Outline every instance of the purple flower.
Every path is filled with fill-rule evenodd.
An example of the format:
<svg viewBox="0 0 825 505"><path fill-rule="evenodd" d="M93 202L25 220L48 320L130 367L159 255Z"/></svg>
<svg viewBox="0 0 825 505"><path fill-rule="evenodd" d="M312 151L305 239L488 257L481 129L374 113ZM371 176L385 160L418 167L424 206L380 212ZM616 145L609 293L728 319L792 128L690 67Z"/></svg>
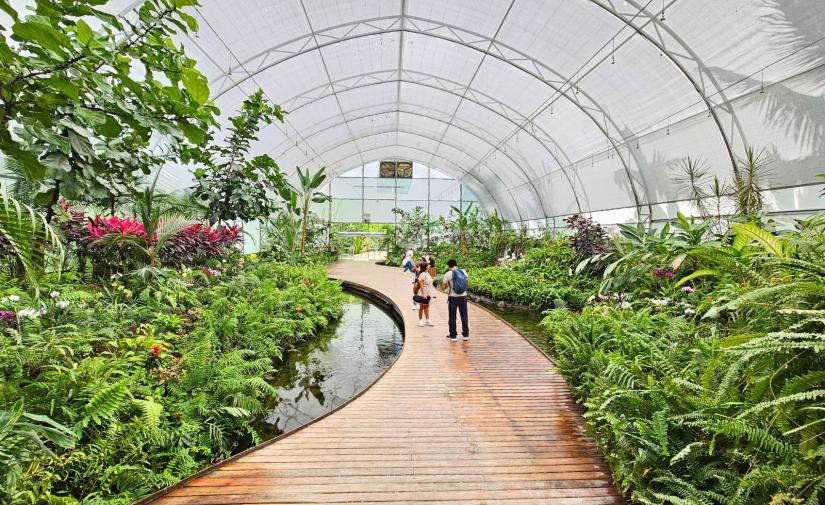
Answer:
<svg viewBox="0 0 825 505"><path fill-rule="evenodd" d="M685 286L681 288L681 291L687 294L693 293L695 290L693 287L689 286Z"/></svg>
<svg viewBox="0 0 825 505"><path fill-rule="evenodd" d="M14 318L14 313L11 311L0 311L0 321L2 321L6 323L6 324L10 324L13 322Z"/></svg>
<svg viewBox="0 0 825 505"><path fill-rule="evenodd" d="M656 276L660 276L662 272L661 271L659 268L655 268L653 271L653 274Z"/></svg>
<svg viewBox="0 0 825 505"><path fill-rule="evenodd" d="M609 296L608 295L600 294L596 296L597 301L602 302L609 300Z"/></svg>
<svg viewBox="0 0 825 505"><path fill-rule="evenodd" d="M674 274L673 273L672 271L665 272L665 277L670 278L672 278Z"/></svg>

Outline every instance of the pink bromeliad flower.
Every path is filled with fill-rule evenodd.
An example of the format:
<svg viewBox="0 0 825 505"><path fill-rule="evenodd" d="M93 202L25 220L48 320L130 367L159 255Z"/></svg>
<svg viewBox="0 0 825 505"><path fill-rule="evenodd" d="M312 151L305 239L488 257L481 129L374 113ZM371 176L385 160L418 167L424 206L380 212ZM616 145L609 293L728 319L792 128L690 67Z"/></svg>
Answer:
<svg viewBox="0 0 825 505"><path fill-rule="evenodd" d="M98 215L86 225L92 236L99 239L107 235L117 234L125 236L129 235L144 239L148 238L143 225L135 219L127 218L122 219L116 216L112 216L108 218L104 218Z"/></svg>

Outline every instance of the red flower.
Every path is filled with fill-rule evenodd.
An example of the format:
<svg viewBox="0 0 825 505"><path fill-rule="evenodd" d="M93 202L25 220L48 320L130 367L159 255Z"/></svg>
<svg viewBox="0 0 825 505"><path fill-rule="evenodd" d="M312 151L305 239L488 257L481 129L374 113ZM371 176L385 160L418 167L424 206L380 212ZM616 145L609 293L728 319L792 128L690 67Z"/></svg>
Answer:
<svg viewBox="0 0 825 505"><path fill-rule="evenodd" d="M151 350L153 357L157 359L162 349L161 345L157 344L156 344L152 346Z"/></svg>
<svg viewBox="0 0 825 505"><path fill-rule="evenodd" d="M126 218L122 219L116 216L112 216L108 218L104 218L99 215L89 221L87 225L88 230L93 237L97 239L114 234L125 236L129 235L144 239L148 238L143 225L135 219Z"/></svg>
<svg viewBox="0 0 825 505"><path fill-rule="evenodd" d="M303 308L301 306L297 306L295 310L300 313L303 312Z"/></svg>

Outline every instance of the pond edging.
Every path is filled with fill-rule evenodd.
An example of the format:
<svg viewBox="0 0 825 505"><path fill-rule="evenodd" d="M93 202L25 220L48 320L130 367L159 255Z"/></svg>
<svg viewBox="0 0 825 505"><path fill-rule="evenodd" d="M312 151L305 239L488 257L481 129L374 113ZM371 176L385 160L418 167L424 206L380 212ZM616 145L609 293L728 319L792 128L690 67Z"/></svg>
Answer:
<svg viewBox="0 0 825 505"><path fill-rule="evenodd" d="M208 474L253 452L270 445L301 431L342 409L371 389L395 365L407 346L402 345L401 350L390 364L367 386L340 405L312 420L290 431L248 448L217 463L212 464L176 483L161 489L134 502L133 505L145 505L167 495L173 491L196 479ZM332 280L340 282L343 290L354 293L376 304L389 315L399 328L403 342L405 338L405 327L401 311L394 301L379 291L357 283L340 279L328 277Z"/></svg>

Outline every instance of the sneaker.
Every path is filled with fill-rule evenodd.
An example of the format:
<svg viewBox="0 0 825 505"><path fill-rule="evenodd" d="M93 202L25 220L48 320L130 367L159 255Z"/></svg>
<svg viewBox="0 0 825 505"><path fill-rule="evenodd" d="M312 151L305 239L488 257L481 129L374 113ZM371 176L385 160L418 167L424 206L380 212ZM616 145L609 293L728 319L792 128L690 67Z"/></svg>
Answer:
<svg viewBox="0 0 825 505"><path fill-rule="evenodd" d="M416 304L414 304L412 308L412 310L418 310L418 305Z"/></svg>
<svg viewBox="0 0 825 505"><path fill-rule="evenodd" d="M425 325L425 324L424 320L419 320L417 326L420 327L424 327Z"/></svg>
<svg viewBox="0 0 825 505"><path fill-rule="evenodd" d="M467 336L463 336L463 341L467 341L470 340L470 336L469 335Z"/></svg>
<svg viewBox="0 0 825 505"><path fill-rule="evenodd" d="M430 320L426 320L425 322L426 326L433 327L434 325Z"/></svg>
<svg viewBox="0 0 825 505"><path fill-rule="evenodd" d="M447 335L446 338L452 342L456 342L457 340L457 336L453 336Z"/></svg>

